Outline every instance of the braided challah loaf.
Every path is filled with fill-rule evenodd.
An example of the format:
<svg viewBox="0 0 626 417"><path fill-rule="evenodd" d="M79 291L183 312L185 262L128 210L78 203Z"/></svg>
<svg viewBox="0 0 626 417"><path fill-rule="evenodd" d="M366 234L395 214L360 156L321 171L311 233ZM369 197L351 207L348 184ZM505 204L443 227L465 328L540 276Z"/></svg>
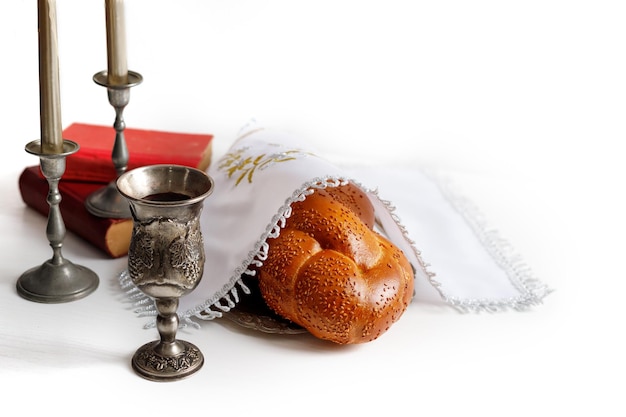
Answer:
<svg viewBox="0 0 626 417"><path fill-rule="evenodd" d="M413 295L414 277L410 264L400 249L372 229L375 221L373 206L367 196L356 186L349 184L344 186L317 190L303 201L292 204L292 212L279 236L269 240L268 258L258 270L259 287L266 304L279 315L303 327L316 337L340 344L352 344L372 341L385 332L405 311Z"/></svg>

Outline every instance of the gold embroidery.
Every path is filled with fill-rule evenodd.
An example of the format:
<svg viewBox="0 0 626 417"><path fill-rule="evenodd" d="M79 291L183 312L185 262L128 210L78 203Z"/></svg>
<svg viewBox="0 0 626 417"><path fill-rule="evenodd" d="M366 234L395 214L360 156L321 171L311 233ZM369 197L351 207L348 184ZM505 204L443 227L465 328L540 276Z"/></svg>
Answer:
<svg viewBox="0 0 626 417"><path fill-rule="evenodd" d="M309 154L300 150L290 150L269 154L262 154L255 157L249 156L245 157L245 152L249 147L243 147L227 154L223 157L217 169L226 171L229 178L231 178L237 174L235 186L246 178L248 183L252 183L254 172L265 169L276 163L295 160L297 155L305 155Z"/></svg>

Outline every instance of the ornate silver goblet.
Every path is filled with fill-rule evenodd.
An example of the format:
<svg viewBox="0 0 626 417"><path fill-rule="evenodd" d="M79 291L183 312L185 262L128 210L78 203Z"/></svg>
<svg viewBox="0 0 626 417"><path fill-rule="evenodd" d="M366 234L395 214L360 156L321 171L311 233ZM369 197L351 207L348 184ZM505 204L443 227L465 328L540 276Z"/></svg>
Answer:
<svg viewBox="0 0 626 417"><path fill-rule="evenodd" d="M141 346L132 357L132 368L141 376L147 379L157 381L177 380L195 373L202 367L204 360L202 353L194 344L176 338L179 321L177 313L179 298L195 289L203 275L205 256L200 224L200 216L204 199L213 192L213 179L202 171L194 168L175 165L152 165L131 170L119 176L116 182L119 192L128 200L133 222L133 230L128 255L128 268L130 277L139 290L154 299L158 314L156 321L160 339Z"/></svg>

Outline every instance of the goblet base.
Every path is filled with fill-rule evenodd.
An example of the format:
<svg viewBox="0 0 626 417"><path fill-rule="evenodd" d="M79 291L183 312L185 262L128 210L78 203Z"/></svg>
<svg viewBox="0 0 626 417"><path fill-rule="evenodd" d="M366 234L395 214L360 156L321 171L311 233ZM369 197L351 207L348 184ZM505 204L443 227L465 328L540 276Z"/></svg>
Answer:
<svg viewBox="0 0 626 417"><path fill-rule="evenodd" d="M204 365L204 357L200 350L192 343L182 340L176 340L174 350L169 346L164 346L164 343L160 341L155 341L147 343L140 347L135 353L132 359L132 367L138 375L152 381L173 381L181 379L191 375L198 371ZM164 354L163 351L175 351L175 354Z"/></svg>

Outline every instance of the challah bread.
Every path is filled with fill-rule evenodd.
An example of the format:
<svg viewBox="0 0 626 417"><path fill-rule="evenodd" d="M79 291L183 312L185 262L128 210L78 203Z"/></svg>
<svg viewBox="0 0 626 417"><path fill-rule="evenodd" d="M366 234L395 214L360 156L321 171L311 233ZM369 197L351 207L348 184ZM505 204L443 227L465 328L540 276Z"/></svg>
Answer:
<svg viewBox="0 0 626 417"><path fill-rule="evenodd" d="M374 230L374 208L366 195L356 186L349 184L344 186L317 190L303 201L292 204L292 212L279 236L269 240L268 256L258 271L259 287L266 304L279 315L303 327L316 337L340 344L355 344L374 340L390 328L405 311L413 295L414 277L410 264L400 249Z"/></svg>

